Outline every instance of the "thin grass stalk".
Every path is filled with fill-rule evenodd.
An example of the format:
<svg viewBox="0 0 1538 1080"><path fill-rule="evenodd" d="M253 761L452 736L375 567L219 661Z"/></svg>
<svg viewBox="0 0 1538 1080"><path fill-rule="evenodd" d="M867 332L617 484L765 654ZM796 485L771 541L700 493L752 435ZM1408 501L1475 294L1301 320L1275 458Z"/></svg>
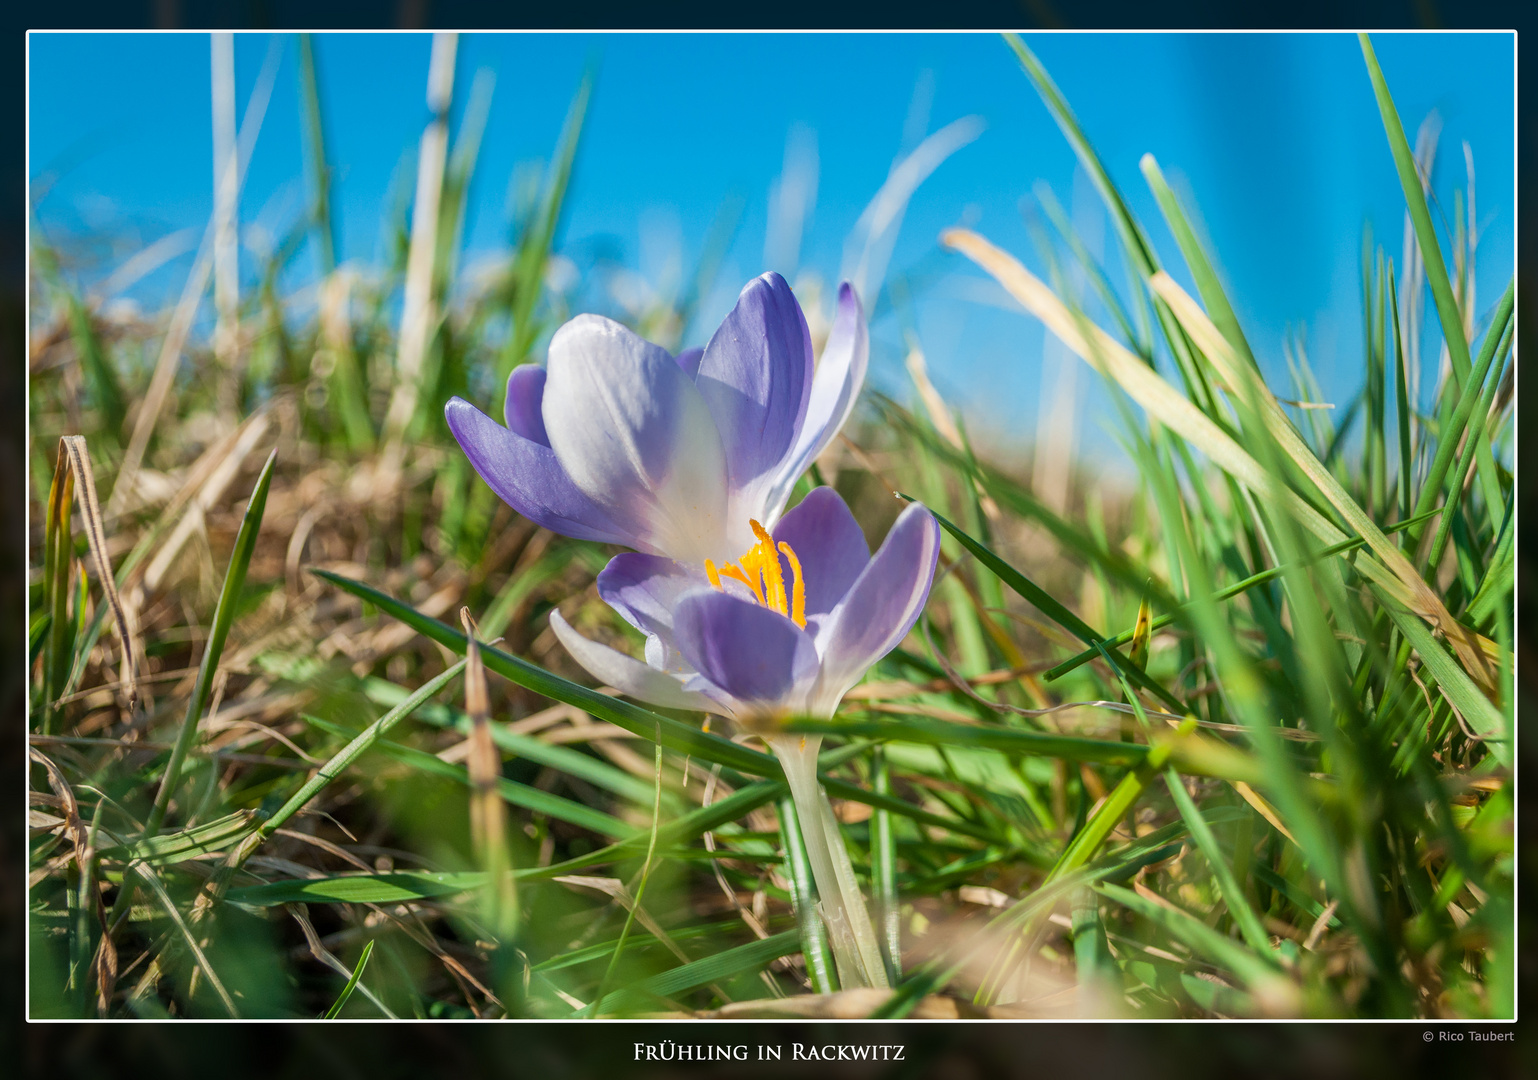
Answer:
<svg viewBox="0 0 1538 1080"><path fill-rule="evenodd" d="M873 892L880 929L882 947L889 983L894 986L902 980L900 917L900 902L897 885L897 848L891 812L883 809L873 811L871 819L871 853ZM884 748L877 746L871 750L871 776L873 790L880 795L891 795L891 773Z"/></svg>
<svg viewBox="0 0 1538 1080"><path fill-rule="evenodd" d="M51 735L56 711L55 703L61 695L69 669L67 604L69 591L69 570L74 560L71 530L74 472L69 468L66 452L61 445L58 455L58 463L50 493L46 520L44 581L50 620L44 664L44 698L40 732Z"/></svg>
<svg viewBox="0 0 1538 1080"><path fill-rule="evenodd" d="M1388 278L1388 299L1393 330L1396 410L1399 459L1399 516L1402 520L1412 517L1413 489L1412 413L1409 394L1408 358L1403 342L1394 265L1390 259L1387 266Z"/></svg>
<svg viewBox="0 0 1538 1080"><path fill-rule="evenodd" d="M459 613L468 639L465 674L465 709L471 720L470 749L467 761L471 791L470 813L472 845L487 877L484 901L486 921L499 945L506 946L516 937L519 919L518 897L508 861L506 807L498 787L501 776L501 756L492 738L486 678L468 607Z"/></svg>
<svg viewBox="0 0 1538 1080"><path fill-rule="evenodd" d="M1447 473L1458 450L1460 433L1464 431L1480 394L1482 385L1499 350L1499 343L1505 335L1514 310L1514 282L1513 278L1498 304L1477 358L1446 424L1439 428L1437 450L1421 486L1414 510L1418 516L1431 508L1442 493ZM1415 527L1407 538L1407 548L1416 549L1424 527ZM1492 505L1499 505L1503 500L1498 497Z"/></svg>
<svg viewBox="0 0 1538 1080"><path fill-rule="evenodd" d="M1451 482L1441 518L1426 559L1425 574L1428 581L1433 583L1452 533L1454 522L1463 511L1462 496L1469 479L1469 473L1478 446L1483 438L1486 419L1500 382L1498 370L1487 380L1480 400L1472 414L1470 426L1465 429L1464 443L1456 465L1451 473ZM1497 349L1497 355L1503 355L1511 342L1512 328L1508 326L1506 333Z"/></svg>
<svg viewBox="0 0 1538 1080"><path fill-rule="evenodd" d="M1459 386L1467 379L1471 364L1468 342L1463 330L1463 322L1429 212L1423 182L1368 34L1361 32L1358 36L1419 248L1427 282L1431 290L1443 332L1443 336Z"/></svg>
<svg viewBox="0 0 1538 1080"><path fill-rule="evenodd" d="M596 74L590 70L585 75L569 107L550 167L546 175L539 205L518 243L514 259L513 301L510 309L511 329L503 349L498 368L498 381L503 383L514 368L526 360L538 336L539 329L534 316L544 285L544 271L561 218Z"/></svg>
<svg viewBox="0 0 1538 1080"><path fill-rule="evenodd" d="M329 277L336 268L337 224L331 213L332 169L328 159L323 115L321 109L312 34L298 34L300 95L311 187L310 225L317 247L321 277Z"/></svg>
<svg viewBox="0 0 1538 1080"><path fill-rule="evenodd" d="M423 364L436 317L433 307L433 277L448 141L448 117L451 104L458 37L452 33L437 33L433 37L426 96L429 118L420 142L396 367L396 384L385 420L387 473L398 469L402 438L416 413Z"/></svg>
<svg viewBox="0 0 1538 1080"><path fill-rule="evenodd" d="M254 487L235 542L226 576L212 620L198 674L183 723L166 766L142 839L154 838L164 821L170 801L178 786L183 762L196 734L202 711L210 693L255 547L276 462L276 449L270 453Z"/></svg>

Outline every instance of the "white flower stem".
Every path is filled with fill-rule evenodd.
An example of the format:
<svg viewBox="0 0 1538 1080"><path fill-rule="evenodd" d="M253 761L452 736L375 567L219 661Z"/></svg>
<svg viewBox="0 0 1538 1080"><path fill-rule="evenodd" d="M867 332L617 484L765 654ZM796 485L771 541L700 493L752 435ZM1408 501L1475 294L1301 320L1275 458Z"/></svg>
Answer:
<svg viewBox="0 0 1538 1080"><path fill-rule="evenodd" d="M767 739L784 769L796 809L819 900L818 909L828 930L841 985L845 988L866 987L884 988L889 986L877 939L833 810L817 779L816 764L821 737L786 735Z"/></svg>

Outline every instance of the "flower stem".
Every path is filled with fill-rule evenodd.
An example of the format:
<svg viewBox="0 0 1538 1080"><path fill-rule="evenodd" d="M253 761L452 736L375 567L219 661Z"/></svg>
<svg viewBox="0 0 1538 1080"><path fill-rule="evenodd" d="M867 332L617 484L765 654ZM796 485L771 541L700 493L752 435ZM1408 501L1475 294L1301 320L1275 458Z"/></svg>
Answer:
<svg viewBox="0 0 1538 1080"><path fill-rule="evenodd" d="M818 781L816 767L820 737L774 736L767 740L783 766L795 805L819 899L818 907L828 931L841 985L845 988L864 987L884 988L889 985L875 932L833 811Z"/></svg>

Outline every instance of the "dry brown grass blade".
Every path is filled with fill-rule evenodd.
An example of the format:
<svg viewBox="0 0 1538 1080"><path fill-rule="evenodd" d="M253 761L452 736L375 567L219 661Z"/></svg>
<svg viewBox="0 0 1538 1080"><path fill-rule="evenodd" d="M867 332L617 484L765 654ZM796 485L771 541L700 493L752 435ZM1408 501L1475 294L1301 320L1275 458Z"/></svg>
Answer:
<svg viewBox="0 0 1538 1080"><path fill-rule="evenodd" d="M148 389L145 394L107 505L109 517L118 513L129 496L149 441L169 394L188 335L213 271L217 214L210 217L196 258L167 330ZM237 165L234 198L238 199L244 183L247 163L260 130L277 72L281 53L276 36L243 114L237 140Z"/></svg>
<svg viewBox="0 0 1538 1080"><path fill-rule="evenodd" d="M1486 658L1489 653L1480 636L1460 624L1409 561L1309 449L1266 385L1235 355L1230 344L1197 303L1163 270L1150 277L1150 286L1166 302L1199 351L1217 369L1231 392L1245 393L1251 406L1256 408L1267 430L1291 459L1399 580L1408 596L1408 607L1443 633L1456 650L1467 672L1491 692L1497 688L1497 675ZM1498 648L1489 641L1489 651Z"/></svg>
<svg viewBox="0 0 1538 1080"><path fill-rule="evenodd" d="M76 492L90 549L92 553L99 583L112 612L122 648L122 683L126 691L127 707L131 714L138 702L136 651L128 617L118 592L106 546L106 539L94 476L85 439L81 436L65 436L60 439L61 455L67 454L70 466L78 480Z"/></svg>
<svg viewBox="0 0 1538 1080"><path fill-rule="evenodd" d="M489 699L484 666L480 657L476 626L468 608L461 608L460 619L467 637L465 680L465 704L472 726L466 765L472 790L470 810L472 841L479 862L488 872L486 896L489 922L500 940L510 934L516 925L517 899L512 876L507 867L506 805L497 786L501 775L501 758L493 739L489 721Z"/></svg>
<svg viewBox="0 0 1538 1080"><path fill-rule="evenodd" d="M385 418L386 446L382 468L388 476L399 467L404 434L416 410L422 364L435 319L432 282L437 245L437 231L448 144L448 111L451 103L458 35L450 33L434 34L428 77L427 102L430 116L421 138L404 293L399 349L397 355L397 383Z"/></svg>
<svg viewBox="0 0 1538 1080"><path fill-rule="evenodd" d="M58 806L62 811L66 829L74 848L73 857L81 874L85 875L87 871L85 862L89 844L84 825L79 816L78 803L72 788L57 765L34 747L29 746L28 754L32 761L45 769L50 787L58 800Z"/></svg>
<svg viewBox="0 0 1538 1080"><path fill-rule="evenodd" d="M158 589L165 575L172 567L184 544L203 524L206 513L214 507L236 477L247 456L256 448L266 434L270 425L270 418L265 408L250 416L237 430L222 456L209 461L200 486L192 491L187 484L166 509L167 518L187 503L186 510L145 571L143 581L146 592L153 592Z"/></svg>
<svg viewBox="0 0 1538 1080"><path fill-rule="evenodd" d="M283 907L300 926L310 953L313 957L349 982L354 979L354 972L325 947L308 917L307 908L305 904L288 904ZM390 1019L400 1019L369 988L360 981L356 988Z"/></svg>
<svg viewBox="0 0 1538 1080"><path fill-rule="evenodd" d="M139 409L127 449L115 481L107 509L109 514L117 515L128 499L149 441L169 394L192 323L212 270L211 223L170 323L148 388Z"/></svg>

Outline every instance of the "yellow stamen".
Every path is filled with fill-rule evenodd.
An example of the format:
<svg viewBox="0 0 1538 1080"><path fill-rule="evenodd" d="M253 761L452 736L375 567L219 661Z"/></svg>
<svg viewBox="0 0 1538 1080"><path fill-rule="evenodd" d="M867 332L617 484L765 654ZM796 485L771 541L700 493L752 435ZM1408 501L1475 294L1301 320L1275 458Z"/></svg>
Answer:
<svg viewBox="0 0 1538 1080"><path fill-rule="evenodd" d="M740 581L751 589L759 603L764 605L764 593L756 581L755 581L736 564L726 564L720 569L720 573L724 576L730 577Z"/></svg>
<svg viewBox="0 0 1538 1080"><path fill-rule="evenodd" d="M772 538L759 522L753 520L749 522L759 542L752 553L763 575L765 595L768 599L768 606L774 607L779 613L789 615L789 609L781 569Z"/></svg>
<svg viewBox="0 0 1538 1080"><path fill-rule="evenodd" d="M792 590L792 605L790 616L799 627L806 628L805 607L805 592L803 572L797 556L787 543L781 542L777 549L784 554L789 562L794 576L794 582Z"/></svg>
<svg viewBox="0 0 1538 1080"><path fill-rule="evenodd" d="M755 519L750 524L757 542L734 563L726 562L718 567L711 559L704 560L706 575L711 585L717 589L722 589L721 577L732 578L747 586L759 603L789 617L802 629L806 626L805 603L805 585L802 567L796 554L787 543L776 544L769 532ZM789 591L780 559L781 552L789 562L793 576Z"/></svg>

